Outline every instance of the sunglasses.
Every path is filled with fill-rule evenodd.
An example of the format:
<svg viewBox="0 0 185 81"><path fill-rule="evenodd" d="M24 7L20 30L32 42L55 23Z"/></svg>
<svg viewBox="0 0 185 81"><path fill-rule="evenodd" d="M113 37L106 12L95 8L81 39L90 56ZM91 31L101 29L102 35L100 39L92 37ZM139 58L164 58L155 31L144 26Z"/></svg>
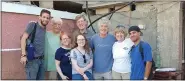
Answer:
<svg viewBox="0 0 185 81"><path fill-rule="evenodd" d="M83 54L77 49L83 56L84 62L85 63L86 63L86 59L85 54Z"/></svg>
<svg viewBox="0 0 185 81"><path fill-rule="evenodd" d="M118 25L118 26L115 27L117 28L126 28L126 27L122 25Z"/></svg>
<svg viewBox="0 0 185 81"><path fill-rule="evenodd" d="M83 55L84 63L86 63L86 59L85 55Z"/></svg>

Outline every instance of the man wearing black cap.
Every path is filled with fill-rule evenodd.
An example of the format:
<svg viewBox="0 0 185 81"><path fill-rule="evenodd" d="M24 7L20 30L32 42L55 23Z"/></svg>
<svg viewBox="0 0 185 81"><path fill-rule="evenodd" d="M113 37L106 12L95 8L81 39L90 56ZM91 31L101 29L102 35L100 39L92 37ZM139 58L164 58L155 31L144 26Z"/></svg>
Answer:
<svg viewBox="0 0 185 81"><path fill-rule="evenodd" d="M131 72L130 79L133 80L143 80L143 79L147 80L149 76L151 68L152 62L152 51L151 46L147 43L143 41L141 41L141 36L140 38L141 33L140 28L137 26L131 26L128 31L130 35L130 39L134 42L134 47L133 45L132 49L130 53L132 67L131 65ZM142 47L143 51L141 54L140 47L141 45ZM142 55L143 53L143 57Z"/></svg>

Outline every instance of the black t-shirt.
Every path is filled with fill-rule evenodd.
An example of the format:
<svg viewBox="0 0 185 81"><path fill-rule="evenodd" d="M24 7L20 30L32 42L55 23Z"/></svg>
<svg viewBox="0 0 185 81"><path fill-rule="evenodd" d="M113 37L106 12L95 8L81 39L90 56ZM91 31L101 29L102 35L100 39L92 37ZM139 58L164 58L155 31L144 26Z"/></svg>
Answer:
<svg viewBox="0 0 185 81"><path fill-rule="evenodd" d="M70 57L70 49L65 49L61 47L59 48L58 48L55 55L55 59L59 61L60 61L60 67L62 71L62 73L66 76L70 78L72 77L72 68L71 61L69 55Z"/></svg>

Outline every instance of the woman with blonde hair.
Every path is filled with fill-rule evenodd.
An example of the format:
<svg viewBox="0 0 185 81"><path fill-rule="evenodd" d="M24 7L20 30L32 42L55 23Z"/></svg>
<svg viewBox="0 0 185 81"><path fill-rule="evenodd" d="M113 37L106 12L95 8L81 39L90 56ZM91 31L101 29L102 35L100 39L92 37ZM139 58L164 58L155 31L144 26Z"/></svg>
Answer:
<svg viewBox="0 0 185 81"><path fill-rule="evenodd" d="M112 49L114 62L113 61L112 74L113 79L117 79L120 80L127 79L127 81L130 77L131 67L131 62L129 54L129 52L131 49L131 47L135 44L129 39L131 38L126 38L127 36L127 29L123 26L119 25L119 27L118 25L114 31L114 35L117 41L114 44Z"/></svg>

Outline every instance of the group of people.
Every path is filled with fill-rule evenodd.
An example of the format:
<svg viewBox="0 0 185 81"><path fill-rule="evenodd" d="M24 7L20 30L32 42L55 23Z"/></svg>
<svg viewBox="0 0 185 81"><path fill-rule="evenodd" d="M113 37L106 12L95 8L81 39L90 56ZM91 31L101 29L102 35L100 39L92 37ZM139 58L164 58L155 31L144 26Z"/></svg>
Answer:
<svg viewBox="0 0 185 81"><path fill-rule="evenodd" d="M142 41L140 36L141 34L140 28L137 26L132 26L127 28L119 24L115 29L113 34L109 33L109 29L111 24L107 18L103 18L98 21L98 25L99 33L94 33L87 28L88 22L84 14L77 15L75 19L78 29L71 34L64 31L61 31L61 27L63 22L60 18L51 18L51 11L44 9L40 13L38 22L30 22L27 26L27 28L24 33L21 39L21 53L22 51L20 62L25 65L26 76L28 80L33 79L37 80L44 79L47 73L49 79L68 80L104 80L102 79L109 80L139 80L148 79L150 73L152 62L152 51L150 45L146 42ZM29 37L34 28L34 24L36 24L36 29L35 38L33 44L35 48L34 55L34 60L27 60L27 55L26 46L27 42L30 38ZM46 31L46 27L50 20L51 19L52 31ZM143 60L139 50L140 44L142 45L144 56Z"/></svg>

